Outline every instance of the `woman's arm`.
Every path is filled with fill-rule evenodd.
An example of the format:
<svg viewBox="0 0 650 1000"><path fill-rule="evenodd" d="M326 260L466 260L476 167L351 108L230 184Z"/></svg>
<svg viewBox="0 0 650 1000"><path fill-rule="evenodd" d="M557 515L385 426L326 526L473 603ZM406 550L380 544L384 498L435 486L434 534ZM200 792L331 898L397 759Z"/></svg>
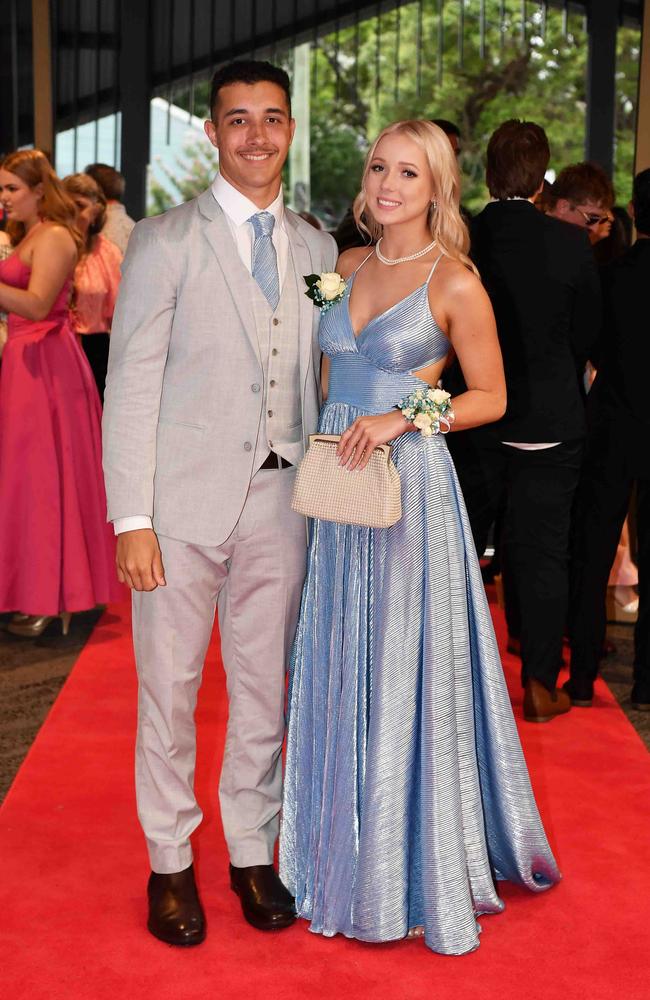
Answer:
<svg viewBox="0 0 650 1000"><path fill-rule="evenodd" d="M75 243L66 228L59 226L48 226L43 232L34 238L31 263L31 272L28 289L19 289L7 284L0 283L0 310L14 313L28 320L39 321L45 319L49 313L66 280L75 266L77 255Z"/></svg>
<svg viewBox="0 0 650 1000"><path fill-rule="evenodd" d="M455 420L452 431L464 430L496 421L505 413L507 399L503 364L492 307L488 296L479 279L462 265L450 261L430 294L432 310L448 330L448 335L461 367L467 390L452 400Z"/></svg>

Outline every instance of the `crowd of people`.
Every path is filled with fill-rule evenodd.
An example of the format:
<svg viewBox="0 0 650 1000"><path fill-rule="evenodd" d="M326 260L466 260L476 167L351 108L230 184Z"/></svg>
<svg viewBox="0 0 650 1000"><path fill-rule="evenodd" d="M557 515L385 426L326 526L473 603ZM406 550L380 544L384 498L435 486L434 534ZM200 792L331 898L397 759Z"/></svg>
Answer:
<svg viewBox="0 0 650 1000"><path fill-rule="evenodd" d="M148 930L172 945L200 944L206 927L193 872L190 836L202 818L194 793L194 708L217 603L230 709L220 796L233 887L251 924L277 930L303 915L315 931L377 941L422 935L433 950L460 955L478 946L476 914L500 911L494 873L540 892L560 879L533 797L506 689L479 567L491 531L497 540L511 649L521 654L525 720L544 723L576 706L589 707L605 639L607 588L634 488L639 593L632 704L650 711L647 574L650 547L643 299L650 261L650 169L636 176L629 212L638 232L635 244L606 173L591 163L569 165L546 184L551 152L543 127L514 119L499 125L487 144L486 177L491 200L475 218L460 205L459 130L447 120L398 122L384 129L369 149L357 199L336 245L331 237L284 207L280 177L293 134L288 76L268 63L237 62L218 71L213 78L207 136L220 153L220 175L200 197L128 232L119 174L100 163L60 181L43 152L12 152L0 166L0 190L8 239L0 266L0 308L9 318L0 382L0 610L14 613L8 628L15 636L39 636L52 620L114 599L118 579L133 590L133 627L140 688L136 775L139 812L151 858ZM377 445L389 443L402 486L402 517L388 529L317 519L307 549L303 519L291 509L291 490L306 441L314 429L336 437L339 464L363 471ZM339 281L332 297L306 298L303 276L335 273ZM282 792L285 670L291 660L286 776ZM570 680L557 689L565 634L571 645ZM282 803L281 881L272 865ZM636 577L626 576L624 601L634 606ZM422 399L445 404L432 424ZM99 431L104 397L104 473Z"/></svg>

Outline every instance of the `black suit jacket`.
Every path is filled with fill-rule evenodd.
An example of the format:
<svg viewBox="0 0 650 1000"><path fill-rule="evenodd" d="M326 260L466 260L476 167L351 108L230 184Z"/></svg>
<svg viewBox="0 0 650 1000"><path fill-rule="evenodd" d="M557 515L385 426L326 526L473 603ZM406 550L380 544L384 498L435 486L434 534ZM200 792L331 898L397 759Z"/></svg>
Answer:
<svg viewBox="0 0 650 1000"><path fill-rule="evenodd" d="M622 448L627 456L631 476L646 479L650 478L650 335L650 238L641 238L621 257L604 269L604 288L605 318L602 341L602 353L595 382L588 397L588 414L591 432L598 435L603 427L615 428L616 446Z"/></svg>
<svg viewBox="0 0 650 1000"><path fill-rule="evenodd" d="M598 339L602 318L600 282L588 238L582 229L543 215L529 201L499 201L488 204L472 223L472 255L493 305L504 363L508 398L505 417L485 430L504 441L539 442L565 441L582 437L586 428L580 374Z"/></svg>

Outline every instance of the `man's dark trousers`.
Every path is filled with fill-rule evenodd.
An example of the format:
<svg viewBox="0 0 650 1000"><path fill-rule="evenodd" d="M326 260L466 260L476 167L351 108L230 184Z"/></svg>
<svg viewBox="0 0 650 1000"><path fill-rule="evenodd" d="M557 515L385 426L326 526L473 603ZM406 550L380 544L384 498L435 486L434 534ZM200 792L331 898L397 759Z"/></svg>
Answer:
<svg viewBox="0 0 650 1000"><path fill-rule="evenodd" d="M572 548L570 599L571 673L571 693L574 698L588 700L592 695L606 632L606 596L609 576L635 481L625 449L621 447L620 434L625 432L615 428L613 422L593 429L588 438L586 455L576 496ZM639 616L636 626L633 701L650 703L650 651L648 639L650 625L650 479L636 479L639 588Z"/></svg>
<svg viewBox="0 0 650 1000"><path fill-rule="evenodd" d="M504 558L511 576L511 589L516 595L521 626L522 683L534 678L550 690L555 688L562 652L562 642L568 606L569 582L569 544L572 506L580 471L583 440L568 441L551 448L524 451L502 444L491 432L469 431L449 435L449 442L467 507L471 528L479 557L484 553L490 528L506 495L506 510L503 525Z"/></svg>

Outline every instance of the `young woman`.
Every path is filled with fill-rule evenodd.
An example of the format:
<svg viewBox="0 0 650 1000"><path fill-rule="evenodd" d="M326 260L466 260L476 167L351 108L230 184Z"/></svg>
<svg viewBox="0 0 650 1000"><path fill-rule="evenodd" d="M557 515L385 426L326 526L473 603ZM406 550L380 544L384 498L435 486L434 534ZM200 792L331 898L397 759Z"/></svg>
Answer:
<svg viewBox="0 0 650 1000"><path fill-rule="evenodd" d="M77 207L77 226L84 240L83 251L74 273L74 306L72 316L73 329L81 336L81 343L92 370L101 400L103 401L109 353L109 336L119 287L122 253L113 243L102 235L106 217L106 199L98 184L88 174L74 174L64 178L63 185Z"/></svg>
<svg viewBox="0 0 650 1000"><path fill-rule="evenodd" d="M477 914L503 910L493 879L510 879L536 892L552 886L560 877L537 812L511 709L469 525L444 434L422 435L397 407L406 396L437 385L452 350L459 357L468 390L453 400L454 428L465 429L500 418L505 408L504 374L491 306L467 256L468 236L459 213L459 174L448 138L432 123L411 120L385 128L370 150L354 215L366 218L377 247L346 251L338 265L347 285L343 300L324 313L319 336L325 357L321 432L341 434L340 459L351 471L364 467L374 446L390 441L401 480L403 517L390 529L371 529L314 521L300 618L292 656L287 761L281 847L281 875L296 899L296 908L316 932L383 942L422 933L431 950L458 955L478 947Z"/></svg>
<svg viewBox="0 0 650 1000"><path fill-rule="evenodd" d="M116 596L113 537L106 516L101 460L100 403L89 366L69 325L69 302L72 276L82 241L75 227L75 207L43 153L35 149L12 153L0 164L0 199L8 218L8 231L15 249L0 265L0 309L9 315L8 340L3 352L0 389L0 610L17 612L8 629L18 636L39 636L53 618L59 617L66 633L72 611L85 610Z"/></svg>

